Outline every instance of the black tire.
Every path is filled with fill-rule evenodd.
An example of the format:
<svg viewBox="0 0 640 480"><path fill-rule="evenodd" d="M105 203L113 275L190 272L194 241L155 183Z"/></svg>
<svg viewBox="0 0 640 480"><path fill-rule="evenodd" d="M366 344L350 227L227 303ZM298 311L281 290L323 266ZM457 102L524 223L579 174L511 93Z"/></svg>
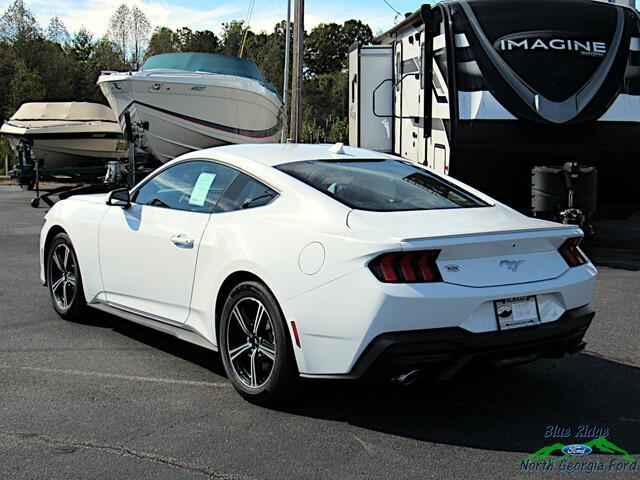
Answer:
<svg viewBox="0 0 640 480"><path fill-rule="evenodd" d="M88 312L82 284L82 279L76 254L70 239L66 233L59 233L53 239L47 251L45 260L47 285L55 312L65 320L79 321ZM65 264L65 252L67 254Z"/></svg>
<svg viewBox="0 0 640 480"><path fill-rule="evenodd" d="M253 281L240 283L231 291L224 305L220 326L220 349L225 370L230 381L234 387L245 399L260 405L276 405L291 399L299 377L289 335L286 326L285 320L275 298L264 284ZM232 361L229 349L239 353ZM264 309L261 317L258 313L261 304ZM243 318L243 322L239 322L236 312ZM258 331L254 328L258 318ZM272 352L275 360L269 359ZM244 330L239 324L246 324Z"/></svg>

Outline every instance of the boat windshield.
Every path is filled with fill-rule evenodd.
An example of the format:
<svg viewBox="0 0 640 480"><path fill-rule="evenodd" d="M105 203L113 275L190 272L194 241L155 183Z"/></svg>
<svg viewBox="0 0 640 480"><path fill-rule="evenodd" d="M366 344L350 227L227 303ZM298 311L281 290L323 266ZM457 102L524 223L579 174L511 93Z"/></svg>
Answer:
<svg viewBox="0 0 640 480"><path fill-rule="evenodd" d="M264 84L267 84L256 64L248 60L242 59L236 57L207 53L168 53L150 57L143 65L142 70L166 69L179 70L194 72L204 72L239 76L253 79L259 81Z"/></svg>

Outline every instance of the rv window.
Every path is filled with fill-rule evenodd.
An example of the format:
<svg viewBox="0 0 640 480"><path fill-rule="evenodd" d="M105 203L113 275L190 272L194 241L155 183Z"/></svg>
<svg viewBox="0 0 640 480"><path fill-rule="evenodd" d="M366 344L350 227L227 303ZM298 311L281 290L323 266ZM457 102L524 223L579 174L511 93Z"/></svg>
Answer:
<svg viewBox="0 0 640 480"><path fill-rule="evenodd" d="M402 74L404 75L409 73L420 72L420 66L421 62L419 57L413 57L412 59L406 60L402 62Z"/></svg>
<svg viewBox="0 0 640 480"><path fill-rule="evenodd" d="M351 102L354 103L356 99L356 87L358 80L358 76L359 75L355 74L352 80L352 89Z"/></svg>
<svg viewBox="0 0 640 480"><path fill-rule="evenodd" d="M457 186L416 165L401 160L387 159L368 159L347 161L317 160L288 163L275 167L309 185L351 208L372 211L398 211L464 208L489 206L488 204Z"/></svg>
<svg viewBox="0 0 640 480"><path fill-rule="evenodd" d="M399 51L396 55L396 76L395 80L396 84L396 91L400 91L401 86L402 72L402 57L400 52Z"/></svg>
<svg viewBox="0 0 640 480"><path fill-rule="evenodd" d="M447 60L446 49L443 48L434 52L434 57L437 67L446 84L448 82L448 67Z"/></svg>

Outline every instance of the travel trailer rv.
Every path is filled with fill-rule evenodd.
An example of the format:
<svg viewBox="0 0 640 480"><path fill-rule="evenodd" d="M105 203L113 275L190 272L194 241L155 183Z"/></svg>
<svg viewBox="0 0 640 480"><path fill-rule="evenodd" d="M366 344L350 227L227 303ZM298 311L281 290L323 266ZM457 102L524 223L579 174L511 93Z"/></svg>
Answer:
<svg viewBox="0 0 640 480"><path fill-rule="evenodd" d="M551 170L563 177L579 173L576 164L597 168L599 209L605 205L628 208L638 201L637 189L640 173L640 24L637 10L624 6L585 0L457 0L424 6L369 45L353 45L349 53L349 139L351 145L391 152L463 180L522 210L532 208L532 179L551 175ZM543 203L566 207L566 201L555 201L553 193L534 187L534 206ZM560 166L572 161L572 168L540 171L540 167ZM595 186L595 168L579 170L594 177L586 183ZM549 194L553 197L542 202L539 197Z"/></svg>

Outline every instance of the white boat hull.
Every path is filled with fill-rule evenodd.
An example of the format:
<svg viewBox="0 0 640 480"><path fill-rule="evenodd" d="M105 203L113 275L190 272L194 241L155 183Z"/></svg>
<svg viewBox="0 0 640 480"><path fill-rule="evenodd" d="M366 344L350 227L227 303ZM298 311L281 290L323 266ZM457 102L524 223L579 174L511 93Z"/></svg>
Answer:
<svg viewBox="0 0 640 480"><path fill-rule="evenodd" d="M281 125L281 103L278 96L255 80L219 74L177 73L167 74L138 72L133 74L107 74L100 77L98 84L118 118L124 131L124 115L128 111L134 125L145 125L142 144L162 163L187 152L225 144L246 143L271 143L279 141Z"/></svg>
<svg viewBox="0 0 640 480"><path fill-rule="evenodd" d="M123 139L93 137L73 138L53 138L39 139L36 135L31 137L33 143L31 148L32 158L42 160L44 168L60 168L82 166L87 166L105 161L123 158L127 158L127 145ZM9 142L16 153L20 137L10 135Z"/></svg>
<svg viewBox="0 0 640 480"><path fill-rule="evenodd" d="M23 104L13 116L1 126L0 133L7 136L11 147L17 153L20 142L26 141L31 143L31 157L41 161L44 168L58 168L94 165L105 161L127 157L127 146L113 112L104 105L85 102L32 102Z"/></svg>

